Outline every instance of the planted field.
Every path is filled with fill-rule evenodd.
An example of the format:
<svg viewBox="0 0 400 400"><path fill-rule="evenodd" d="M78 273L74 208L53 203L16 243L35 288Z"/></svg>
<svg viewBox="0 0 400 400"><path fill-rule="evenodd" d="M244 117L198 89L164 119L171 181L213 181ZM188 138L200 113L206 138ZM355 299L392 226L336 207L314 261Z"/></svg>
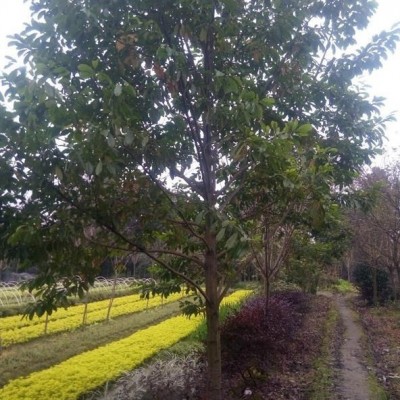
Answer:
<svg viewBox="0 0 400 400"><path fill-rule="evenodd" d="M125 278L109 279L102 277L97 277L93 286L90 290L90 296L108 295L112 292L119 294L125 294L127 291L132 290L132 286L139 283L150 281L150 279L144 279L138 280L130 277ZM34 294L30 293L26 290L20 290L21 282L0 282L0 307L6 307L23 306L35 300Z"/></svg>
<svg viewBox="0 0 400 400"><path fill-rule="evenodd" d="M87 305L87 310L85 305L80 305L71 307L65 310L61 308L51 315L48 319L44 316L40 318L36 317L32 320L26 319L21 319L21 316L6 317L1 319L0 330L0 338L3 347L12 344L25 342L43 335L47 333L54 333L76 329L83 324L92 324L106 320L107 317L110 300L104 300L102 301L94 302ZM183 297L181 294L176 294L163 298L156 296L148 300L140 298L140 295L135 295L120 297L113 300L111 312L111 317L115 317L140 311L158 306L164 303L168 303L176 301Z"/></svg>
<svg viewBox="0 0 400 400"><path fill-rule="evenodd" d="M49 368L40 371L34 372L27 376L13 379L0 390L0 398L24 400L47 399L77 399L80 395L97 387L108 381L116 378L125 371L131 370L162 349L169 347L192 332L201 324L202 320L201 316L189 318L177 315L162 322L140 330L120 340L114 341L96 349L79 354ZM225 299L224 303L236 302L248 295L250 291L239 291Z"/></svg>

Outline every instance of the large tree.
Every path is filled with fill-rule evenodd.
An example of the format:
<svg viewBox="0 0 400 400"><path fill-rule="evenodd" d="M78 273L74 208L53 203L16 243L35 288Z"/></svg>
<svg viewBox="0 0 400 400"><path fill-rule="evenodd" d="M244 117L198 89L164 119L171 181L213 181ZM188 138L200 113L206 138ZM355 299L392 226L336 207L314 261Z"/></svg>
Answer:
<svg viewBox="0 0 400 400"><path fill-rule="evenodd" d="M353 79L365 71L377 68L395 44L397 32L382 33L364 48L354 49L356 29L365 28L377 4L369 0L336 0L332 1L282 0L165 0L32 0L32 21L21 35L15 35L13 42L28 68L14 68L4 75L3 82L8 88L5 94L13 111L0 110L0 149L6 177L1 179L1 210L5 217L1 226L3 257L14 255L36 264L42 273L38 282L54 285L57 277L78 275L86 279L75 280L73 286L91 280L96 273L96 253L106 247L126 253L142 252L171 273L189 282L203 296L208 329L209 400L221 399L221 371L219 325L219 304L235 276L249 239L240 216L238 195L249 187L248 178L258 167L268 168L272 177L275 162L287 158L282 142L300 137L315 137L316 144L306 158L317 168L327 168L337 184L349 183L355 170L370 159L381 139L382 119L379 115L380 101L371 101L352 85ZM81 262L92 257L94 262Z"/></svg>

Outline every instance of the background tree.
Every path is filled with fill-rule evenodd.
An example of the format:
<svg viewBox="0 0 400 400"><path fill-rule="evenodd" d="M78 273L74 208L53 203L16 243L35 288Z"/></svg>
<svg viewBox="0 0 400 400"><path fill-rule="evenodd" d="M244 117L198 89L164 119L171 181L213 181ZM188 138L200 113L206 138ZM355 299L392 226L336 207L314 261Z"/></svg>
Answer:
<svg viewBox="0 0 400 400"><path fill-rule="evenodd" d="M274 137L274 153L269 155L264 165L260 164L247 179L247 187L239 197L241 217L251 219L251 250L255 264L264 281L264 291L267 298L269 296L271 284L285 264L290 253L293 236L298 229L303 233L308 230L312 236L312 230L324 224L325 215L324 207L329 207L331 200L332 168L327 167L327 160L323 161L325 154L318 144L318 138L306 131L284 135L284 138ZM267 168L273 164L274 168Z"/></svg>
<svg viewBox="0 0 400 400"><path fill-rule="evenodd" d="M354 77L377 67L395 45L397 31L382 33L366 46L354 51L356 29L364 28L377 5L369 0L312 1L168 0L163 2L148 0L110 2L103 0L32 0L33 20L22 34L15 36L13 42L29 69L17 68L4 75L3 82L8 88L5 94L12 105L12 111L1 110L1 156L11 179L1 185L2 212L17 217L1 228L5 255L14 252L40 268L41 274L33 284L55 286L55 277L83 275L83 289L96 273L97 253L111 249L126 253L142 252L172 274L185 280L203 296L208 329L207 345L209 400L221 399L221 375L219 320L219 303L237 275L238 262L249 248L249 236L237 210L240 205L236 200L253 171L260 165L273 172L274 164L266 161L281 139L317 133L319 147L324 149L323 165L329 165L336 183L350 183L355 170L370 159L381 139L383 118L379 116L380 101L369 101L352 83ZM93 236L84 235L88 225L96 228ZM330 56L336 48L341 56ZM71 286L66 277L65 288Z"/></svg>
<svg viewBox="0 0 400 400"><path fill-rule="evenodd" d="M285 279L290 282L299 285L305 292L312 293L316 293L321 282L321 277L334 268L348 250L351 243L351 233L346 223L343 213L343 209L334 202L324 204L325 213L324 217L317 226L308 226L304 224L302 229L298 229L295 233L289 256L285 266Z"/></svg>
<svg viewBox="0 0 400 400"><path fill-rule="evenodd" d="M400 166L396 163L385 168L375 168L370 172L363 175L357 183L359 187L366 191L375 191L375 203L370 209L365 212L359 211L351 214L350 218L354 231L355 243L358 257L354 262L368 265L372 268L373 276L372 282L374 286L374 304L377 300L377 293L376 274L376 269L382 269L389 273L392 290L392 296L396 299L400 289Z"/></svg>

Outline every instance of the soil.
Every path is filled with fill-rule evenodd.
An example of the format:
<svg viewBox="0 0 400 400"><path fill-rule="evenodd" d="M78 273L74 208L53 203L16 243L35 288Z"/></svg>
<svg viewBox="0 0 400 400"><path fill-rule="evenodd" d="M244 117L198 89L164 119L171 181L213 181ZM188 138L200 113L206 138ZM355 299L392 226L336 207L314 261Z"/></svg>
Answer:
<svg viewBox="0 0 400 400"><path fill-rule="evenodd" d="M368 372L365 363L365 357L361 341L363 335L363 331L357 315L351 310L343 296L336 296L335 301L339 311L344 328L344 334L340 350L340 354L337 384L337 399L346 400L366 400L371 399L371 394L368 387Z"/></svg>

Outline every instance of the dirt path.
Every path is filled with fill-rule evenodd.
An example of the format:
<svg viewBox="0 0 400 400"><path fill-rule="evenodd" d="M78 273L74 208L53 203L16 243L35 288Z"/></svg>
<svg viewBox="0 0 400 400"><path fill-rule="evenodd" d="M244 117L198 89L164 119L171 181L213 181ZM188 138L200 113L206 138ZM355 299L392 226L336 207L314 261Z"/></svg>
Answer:
<svg viewBox="0 0 400 400"><path fill-rule="evenodd" d="M363 362L363 351L360 342L362 335L362 328L356 321L356 317L352 310L347 305L343 296L336 296L336 302L345 328L343 341L340 350L340 365L338 373L338 399L343 400L368 400L372 398L368 387L368 374Z"/></svg>

